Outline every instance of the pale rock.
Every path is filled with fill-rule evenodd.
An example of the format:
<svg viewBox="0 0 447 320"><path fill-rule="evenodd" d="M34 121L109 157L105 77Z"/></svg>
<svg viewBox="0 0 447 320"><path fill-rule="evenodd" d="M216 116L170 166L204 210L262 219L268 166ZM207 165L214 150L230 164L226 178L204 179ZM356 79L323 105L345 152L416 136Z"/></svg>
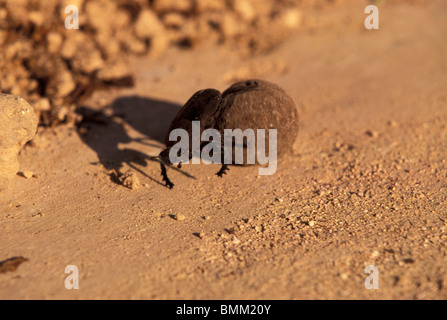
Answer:
<svg viewBox="0 0 447 320"><path fill-rule="evenodd" d="M185 19L184 16L179 13L173 12L174 13L169 13L164 16L163 19L164 25L169 28L177 28L177 29L181 28L184 23L185 23Z"/></svg>
<svg viewBox="0 0 447 320"><path fill-rule="evenodd" d="M38 111L50 111L51 107L51 106L50 102L48 98L41 98L33 104L33 105L37 112Z"/></svg>
<svg viewBox="0 0 447 320"><path fill-rule="evenodd" d="M90 73L96 70L101 69L104 65L104 61L99 50L97 49L93 40L86 35L82 33L78 32L67 32L66 34L67 36L64 42L62 47L61 54L63 58L72 60L72 64L74 69L86 73Z"/></svg>
<svg viewBox="0 0 447 320"><path fill-rule="evenodd" d="M119 42L116 38L117 37L111 37L110 34L106 33L98 33L96 37L97 42L101 49L107 57L115 57L119 55L121 51L120 43Z"/></svg>
<svg viewBox="0 0 447 320"><path fill-rule="evenodd" d="M221 27L223 33L226 37L231 38L238 34L240 30L240 22L239 22L234 14L229 12L229 13L224 14Z"/></svg>
<svg viewBox="0 0 447 320"><path fill-rule="evenodd" d="M37 11L33 11L28 13L28 17L31 22L37 26L39 26L39 27L43 25L45 21L45 18L42 12Z"/></svg>
<svg viewBox="0 0 447 320"><path fill-rule="evenodd" d="M193 2L190 0L155 0L153 4L153 7L156 12L164 13L167 12L188 12L192 10ZM216 1L214 2L218 2L220 1Z"/></svg>
<svg viewBox="0 0 447 320"><path fill-rule="evenodd" d="M143 39L148 39L157 35L163 34L165 31L165 27L157 16L153 11L149 10L144 10L139 14L138 19L135 25L135 33L138 38Z"/></svg>
<svg viewBox="0 0 447 320"><path fill-rule="evenodd" d="M284 26L290 29L296 29L300 27L301 26L302 18L302 13L299 9L295 8L289 8L282 13L280 18Z"/></svg>
<svg viewBox="0 0 447 320"><path fill-rule="evenodd" d="M47 39L47 47L49 52L52 53L57 53L60 49L63 42L63 39L60 33L56 32L49 32L46 37Z"/></svg>
<svg viewBox="0 0 447 320"><path fill-rule="evenodd" d="M115 62L110 64L106 67L98 72L97 75L98 79L102 80L103 81L111 81L124 78L129 77L133 76L127 65L124 61L117 61Z"/></svg>
<svg viewBox="0 0 447 320"><path fill-rule="evenodd" d="M34 137L37 129L38 119L32 106L27 103L24 99L6 94L0 94L0 185L5 184L9 179L17 174L19 167L18 154L24 144Z"/></svg>
<svg viewBox="0 0 447 320"><path fill-rule="evenodd" d="M31 179L33 177L34 173L35 172L28 170L26 170L22 172L23 176L27 179Z"/></svg>
<svg viewBox="0 0 447 320"><path fill-rule="evenodd" d="M209 11L222 11L226 8L226 4L225 1L207 0L196 0L196 10L200 13L206 12Z"/></svg>
<svg viewBox="0 0 447 320"><path fill-rule="evenodd" d="M138 189L140 185L140 182L138 177L134 171L129 170L118 178L121 184L126 187L130 189Z"/></svg>
<svg viewBox="0 0 447 320"><path fill-rule="evenodd" d="M236 0L233 5L235 12L243 19L246 21L250 22L254 20L256 16L256 14L252 1L248 0Z"/></svg>
<svg viewBox="0 0 447 320"><path fill-rule="evenodd" d="M116 35L117 40L118 40L123 48L128 51L135 54L143 54L147 52L147 47L144 41L139 39L132 33L127 33L129 32L122 30L124 31L118 31Z"/></svg>

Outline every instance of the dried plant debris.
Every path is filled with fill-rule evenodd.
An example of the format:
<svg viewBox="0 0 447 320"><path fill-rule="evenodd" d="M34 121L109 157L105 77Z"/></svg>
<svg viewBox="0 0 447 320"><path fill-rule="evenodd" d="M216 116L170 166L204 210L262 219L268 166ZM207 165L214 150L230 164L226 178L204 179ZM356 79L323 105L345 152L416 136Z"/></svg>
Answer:
<svg viewBox="0 0 447 320"><path fill-rule="evenodd" d="M19 257L14 257L6 259L7 260L0 261L0 274L3 273L16 271L19 266L24 262L28 261L28 259L21 256L17 256Z"/></svg>

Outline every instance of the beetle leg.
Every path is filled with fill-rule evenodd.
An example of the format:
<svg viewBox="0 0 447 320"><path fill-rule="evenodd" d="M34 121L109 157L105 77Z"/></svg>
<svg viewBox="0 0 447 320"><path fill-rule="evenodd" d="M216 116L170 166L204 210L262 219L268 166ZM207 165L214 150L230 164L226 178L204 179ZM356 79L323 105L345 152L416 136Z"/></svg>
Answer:
<svg viewBox="0 0 447 320"><path fill-rule="evenodd" d="M221 163L222 165L220 169L216 174L217 176L221 178L228 173L225 172L230 170L228 166L229 165L225 163L224 150L224 145L225 144L221 143L221 150L220 148L221 156Z"/></svg>
<svg viewBox="0 0 447 320"><path fill-rule="evenodd" d="M230 170L227 164L222 164L221 169L215 174L218 176L222 178L224 174L226 175L227 173L225 172Z"/></svg>
<svg viewBox="0 0 447 320"><path fill-rule="evenodd" d="M160 162L161 171L162 177L163 175L163 180L168 188L171 189L172 189L174 185L169 179L167 175L167 171L166 168L162 162Z"/></svg>

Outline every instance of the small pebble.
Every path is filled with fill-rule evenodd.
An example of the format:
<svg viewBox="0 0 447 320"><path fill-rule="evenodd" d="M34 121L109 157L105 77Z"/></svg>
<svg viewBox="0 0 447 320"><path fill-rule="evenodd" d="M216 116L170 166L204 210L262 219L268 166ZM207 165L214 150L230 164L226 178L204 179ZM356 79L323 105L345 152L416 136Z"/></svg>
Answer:
<svg viewBox="0 0 447 320"><path fill-rule="evenodd" d="M88 132L88 129L84 127L80 127L78 131L80 135L85 136L83 137L87 136Z"/></svg>
<svg viewBox="0 0 447 320"><path fill-rule="evenodd" d="M388 121L388 125L391 127L397 127L398 125L398 123L396 121L392 120L390 121Z"/></svg>
<svg viewBox="0 0 447 320"><path fill-rule="evenodd" d="M375 258L379 256L380 254L380 252L376 250L374 250L371 254L371 258Z"/></svg>
<svg viewBox="0 0 447 320"><path fill-rule="evenodd" d="M138 189L140 185L139 179L138 177L133 171L129 170L124 174L119 177L118 178L120 183L124 186L130 189Z"/></svg>
<svg viewBox="0 0 447 320"><path fill-rule="evenodd" d="M24 177L27 179L29 179L33 177L34 173L32 171L26 170L22 172L21 173L23 176ZM20 172L19 174L20 176Z"/></svg>
<svg viewBox="0 0 447 320"><path fill-rule="evenodd" d="M185 216L181 214L177 215L174 216L175 220L180 221L181 221L185 220Z"/></svg>

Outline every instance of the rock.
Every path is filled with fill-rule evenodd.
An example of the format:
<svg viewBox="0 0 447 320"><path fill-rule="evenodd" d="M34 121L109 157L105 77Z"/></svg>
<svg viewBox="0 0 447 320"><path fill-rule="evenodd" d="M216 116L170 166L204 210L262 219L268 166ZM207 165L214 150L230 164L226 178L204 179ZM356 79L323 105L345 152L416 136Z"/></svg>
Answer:
<svg viewBox="0 0 447 320"><path fill-rule="evenodd" d="M398 125L398 123L396 121L392 120L391 120L387 122L388 126L393 127L397 127Z"/></svg>
<svg viewBox="0 0 447 320"><path fill-rule="evenodd" d="M121 45L124 50L135 54L143 54L147 52L147 47L145 43L146 40L141 40L134 35L133 33L129 33L123 30L124 31L118 31L116 35L116 37L119 41Z"/></svg>
<svg viewBox="0 0 447 320"><path fill-rule="evenodd" d="M171 12L190 12L192 9L193 4L191 0L155 0L153 6L153 7L155 11L160 13Z"/></svg>
<svg viewBox="0 0 447 320"><path fill-rule="evenodd" d="M42 12L36 11L31 11L33 12L29 12L28 17L30 21L31 22L36 26L40 27L44 24L45 20L45 18Z"/></svg>
<svg viewBox="0 0 447 320"><path fill-rule="evenodd" d="M66 97L75 89L76 85L71 72L70 72L60 63L60 68L48 82L47 85L47 90L50 95L56 97Z"/></svg>
<svg viewBox="0 0 447 320"><path fill-rule="evenodd" d="M126 63L122 61L118 61L108 65L107 67L99 71L97 74L98 79L102 80L103 81L114 81L125 78L130 77L132 77L132 74L128 67Z"/></svg>
<svg viewBox="0 0 447 320"><path fill-rule="evenodd" d="M150 10L144 10L139 14L138 19L135 25L135 34L138 38L143 39L148 39L161 34L165 32L165 27L154 12Z"/></svg>
<svg viewBox="0 0 447 320"><path fill-rule="evenodd" d="M234 9L236 13L240 16L246 21L250 22L254 20L256 16L256 13L254 9L254 4L249 0L238 0L234 2Z"/></svg>
<svg viewBox="0 0 447 320"><path fill-rule="evenodd" d="M67 106L59 104L61 106L54 110L53 111L54 116L55 114L55 118L61 122L63 122L66 118L66 117L69 113L69 109Z"/></svg>
<svg viewBox="0 0 447 320"><path fill-rule="evenodd" d="M209 11L222 11L226 9L226 5L225 1L207 0L196 0L196 8L197 12L202 13ZM238 3L240 1L239 0L236 2Z"/></svg>
<svg viewBox="0 0 447 320"><path fill-rule="evenodd" d="M62 35L59 33L55 32L51 32L47 34L47 44L48 52L53 53L57 53L60 49L62 45L63 41Z"/></svg>
<svg viewBox="0 0 447 320"><path fill-rule="evenodd" d="M295 8L290 8L292 9L285 10L281 16L281 20L285 27L289 28L290 29L296 29L300 27L302 20L302 12L299 10Z"/></svg>
<svg viewBox="0 0 447 320"><path fill-rule="evenodd" d="M23 177L25 177L27 179L31 179L34 175L33 171L27 170L26 170L22 172Z"/></svg>
<svg viewBox="0 0 447 320"><path fill-rule="evenodd" d="M125 10L121 10L116 2L117 1L88 1L85 5L85 10L87 17L88 24L92 26L99 34L107 34L112 36L115 31L125 28L130 25L130 18L128 14ZM81 12L79 16L84 16Z"/></svg>
<svg viewBox="0 0 447 320"><path fill-rule="evenodd" d="M176 215L174 216L175 220L180 221L181 221L185 220L185 216L181 214Z"/></svg>
<svg viewBox="0 0 447 320"><path fill-rule="evenodd" d="M140 185L140 182L138 177L133 171L129 170L118 178L120 183L124 186L130 189L138 189Z"/></svg>
<svg viewBox="0 0 447 320"><path fill-rule="evenodd" d="M166 27L170 28L174 28L179 29L183 26L185 22L185 18L180 13L172 12L174 13L169 13L164 16L163 18L163 22Z"/></svg>
<svg viewBox="0 0 447 320"><path fill-rule="evenodd" d="M96 46L94 41L85 34L76 32L72 33L67 33L67 37L64 42L62 48L61 52L61 56L65 59L72 61L72 66L75 71L85 73L90 73L100 69L104 67L104 61L101 55L101 53Z"/></svg>
<svg viewBox="0 0 447 320"><path fill-rule="evenodd" d="M50 102L48 98L42 98L40 99L34 103L34 108L35 106L36 111L50 111L51 106Z"/></svg>
<svg viewBox="0 0 447 320"><path fill-rule="evenodd" d="M170 40L167 36L160 35L153 38L152 38L150 46L150 55L156 57L162 54L167 48L169 46Z"/></svg>
<svg viewBox="0 0 447 320"><path fill-rule="evenodd" d="M38 119L32 106L27 103L24 99L10 95L4 94L0 94L0 186L10 178L17 174L19 167L18 158L18 154L24 144L33 138L37 130Z"/></svg>
<svg viewBox="0 0 447 320"><path fill-rule="evenodd" d="M105 33L101 33L97 35L96 39L101 49L104 53L105 56L110 57L117 57L120 53L121 49L120 42L115 37L111 37L109 34Z"/></svg>
<svg viewBox="0 0 447 320"><path fill-rule="evenodd" d="M240 33L241 29L241 24L238 20L235 14L234 14L230 12L223 15L223 19L222 21L221 28L223 33L226 38L231 38L235 36Z"/></svg>
<svg viewBox="0 0 447 320"><path fill-rule="evenodd" d="M370 137L372 138L376 138L378 137L378 133L374 131L370 130L366 130L368 131L365 131L365 134Z"/></svg>

